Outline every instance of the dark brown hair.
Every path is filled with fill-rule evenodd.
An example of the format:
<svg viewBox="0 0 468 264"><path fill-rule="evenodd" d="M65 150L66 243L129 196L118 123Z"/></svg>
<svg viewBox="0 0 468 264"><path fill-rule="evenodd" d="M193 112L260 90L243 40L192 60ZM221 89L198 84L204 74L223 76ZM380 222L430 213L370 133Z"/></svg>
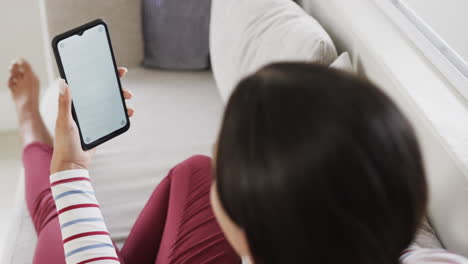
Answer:
<svg viewBox="0 0 468 264"><path fill-rule="evenodd" d="M300 63L281 63L268 66L241 81L232 95L226 109L217 147L216 181L221 203L233 221L245 230L251 250L257 263L320 263L341 264L345 263L368 264L396 264L402 251L410 244L425 213L427 198L427 188L421 154L417 139L411 125L390 98L369 82L338 71L315 65Z"/></svg>

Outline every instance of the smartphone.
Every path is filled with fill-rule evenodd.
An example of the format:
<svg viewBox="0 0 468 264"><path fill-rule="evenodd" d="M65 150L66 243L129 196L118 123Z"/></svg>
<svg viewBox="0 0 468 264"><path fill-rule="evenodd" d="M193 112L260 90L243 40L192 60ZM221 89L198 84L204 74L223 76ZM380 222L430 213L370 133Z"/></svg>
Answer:
<svg viewBox="0 0 468 264"><path fill-rule="evenodd" d="M52 44L60 75L67 83L70 88L72 99L72 113L79 130L82 149L89 150L127 131L130 125L125 102L107 25L103 20L98 19L59 35L53 39Z"/></svg>

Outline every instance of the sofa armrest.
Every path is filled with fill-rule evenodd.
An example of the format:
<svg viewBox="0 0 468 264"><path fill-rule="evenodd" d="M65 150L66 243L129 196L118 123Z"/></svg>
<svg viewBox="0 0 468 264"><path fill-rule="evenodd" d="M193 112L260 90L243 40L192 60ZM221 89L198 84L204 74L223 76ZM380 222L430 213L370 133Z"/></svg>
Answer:
<svg viewBox="0 0 468 264"><path fill-rule="evenodd" d="M54 69L49 69L56 78L57 72L53 55L50 48L52 39L57 35L80 25L98 18L103 19L108 24L117 63L122 66L133 67L141 65L143 55L143 46L141 20L141 1L135 0L41 0L44 15L43 13L47 44L49 50L48 58L53 62L49 64Z"/></svg>

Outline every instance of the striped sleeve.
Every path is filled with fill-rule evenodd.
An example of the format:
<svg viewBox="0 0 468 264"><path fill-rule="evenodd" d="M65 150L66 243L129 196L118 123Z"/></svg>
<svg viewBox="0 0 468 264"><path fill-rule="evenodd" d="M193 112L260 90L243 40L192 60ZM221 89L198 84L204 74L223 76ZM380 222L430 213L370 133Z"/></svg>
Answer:
<svg viewBox="0 0 468 264"><path fill-rule="evenodd" d="M112 242L106 226L98 203L93 190L87 170L70 170L56 173L50 176L51 187L55 202L61 227L64 250L67 264L80 264L91 263L95 264L120 263L114 246Z"/></svg>
<svg viewBox="0 0 468 264"><path fill-rule="evenodd" d="M421 248L416 246L412 246L412 247L405 251L400 258L400 262L403 264L468 264L468 259L459 255L454 254L447 251L443 249L439 249Z"/></svg>

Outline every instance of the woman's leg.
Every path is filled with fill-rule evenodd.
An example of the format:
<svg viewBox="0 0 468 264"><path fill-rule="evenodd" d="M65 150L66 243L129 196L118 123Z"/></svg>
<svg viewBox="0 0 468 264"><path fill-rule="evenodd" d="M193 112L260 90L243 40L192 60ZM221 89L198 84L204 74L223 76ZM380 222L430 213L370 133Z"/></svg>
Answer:
<svg viewBox="0 0 468 264"><path fill-rule="evenodd" d="M171 170L169 174L160 184L153 193L134 226L121 252L127 264L200 263L240 263L239 259L225 238L213 214L210 204L209 195L212 171L210 158L202 156L195 156L181 163Z"/></svg>
<svg viewBox="0 0 468 264"><path fill-rule="evenodd" d="M40 142L52 146L53 142L51 137L46 128L39 111L39 81L36 75L33 71L30 64L23 59L14 62L10 67L10 76L8 84L12 97L13 101L15 104L18 117L20 134L23 147L25 147L31 143L36 142Z"/></svg>
<svg viewBox="0 0 468 264"><path fill-rule="evenodd" d="M26 200L29 210L38 238L37 246L35 251L33 264L65 264L65 258L59 222L53 197L50 188L49 175L49 170L52 153L52 147L43 143L37 142L25 147L23 154L23 162L25 170Z"/></svg>
<svg viewBox="0 0 468 264"><path fill-rule="evenodd" d="M43 122L39 112L39 81L31 68L30 64L24 60L19 60L10 67L11 74L9 82L9 87L17 110L21 140L24 148L23 155L23 163L25 171L25 184L26 202L38 236L38 240L33 263L42 264L65 264L65 259L61 239L60 227L56 213L55 204L50 190L49 175L49 170L52 154L52 139L47 130Z"/></svg>

